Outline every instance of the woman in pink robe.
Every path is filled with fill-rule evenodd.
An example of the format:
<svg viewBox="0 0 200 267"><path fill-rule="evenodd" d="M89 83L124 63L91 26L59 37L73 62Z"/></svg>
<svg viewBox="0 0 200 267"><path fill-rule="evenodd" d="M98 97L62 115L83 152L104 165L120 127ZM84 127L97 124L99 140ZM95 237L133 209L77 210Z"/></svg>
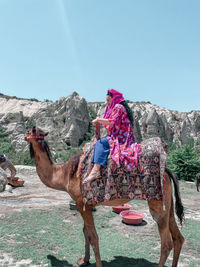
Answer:
<svg viewBox="0 0 200 267"><path fill-rule="evenodd" d="M92 121L94 125L98 123L102 124L107 130L107 136L97 141L94 151L93 160L94 165L89 177L83 183L90 182L95 179L100 177L100 168L105 166L108 154L110 153L111 159L115 162L118 168L123 163L127 170L130 171L137 165L137 159L140 152L140 145L135 143L135 141L132 127L133 125L133 117L132 112L127 103L124 99L122 94L114 89L109 89L107 95L107 104L103 119L98 117Z"/></svg>

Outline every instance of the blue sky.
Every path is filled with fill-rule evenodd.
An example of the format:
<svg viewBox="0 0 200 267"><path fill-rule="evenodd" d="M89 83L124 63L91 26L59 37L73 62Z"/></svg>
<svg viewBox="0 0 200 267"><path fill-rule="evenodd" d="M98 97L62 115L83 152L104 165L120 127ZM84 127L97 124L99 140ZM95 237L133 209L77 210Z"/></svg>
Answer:
<svg viewBox="0 0 200 267"><path fill-rule="evenodd" d="M48 99L55 101L76 91L88 101L104 101L107 89L113 88L123 92L125 98L134 101L149 101L154 104L174 110L183 111L200 110L200 0L194 0L105 0L0 0L0 93L25 98L36 98L40 100Z"/></svg>

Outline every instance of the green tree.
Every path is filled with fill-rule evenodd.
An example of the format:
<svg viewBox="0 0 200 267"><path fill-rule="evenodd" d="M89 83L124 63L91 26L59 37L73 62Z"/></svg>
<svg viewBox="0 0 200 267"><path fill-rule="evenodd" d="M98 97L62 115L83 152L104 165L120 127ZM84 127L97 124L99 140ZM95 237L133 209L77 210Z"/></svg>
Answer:
<svg viewBox="0 0 200 267"><path fill-rule="evenodd" d="M170 169L175 173L176 173L179 178L179 179L189 181L194 181L197 173L200 172L200 151L195 145L193 141L189 141L187 145L183 145L181 146L177 144L169 145L169 150L167 164Z"/></svg>
<svg viewBox="0 0 200 267"><path fill-rule="evenodd" d="M14 165L34 165L34 160L30 158L29 151L21 152L16 152L13 146L10 138L9 135L4 127L0 127L0 154L4 154L11 160Z"/></svg>

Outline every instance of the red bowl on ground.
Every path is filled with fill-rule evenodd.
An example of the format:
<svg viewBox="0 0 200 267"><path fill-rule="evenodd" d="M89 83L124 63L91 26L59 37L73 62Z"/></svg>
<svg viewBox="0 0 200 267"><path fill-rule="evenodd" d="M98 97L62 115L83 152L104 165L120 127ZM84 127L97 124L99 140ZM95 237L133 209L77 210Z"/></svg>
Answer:
<svg viewBox="0 0 200 267"><path fill-rule="evenodd" d="M123 222L127 223L128 224L133 224L137 225L140 224L145 216L145 214L144 213L133 210L128 210L126 211L122 211L120 214L120 215L122 218Z"/></svg>
<svg viewBox="0 0 200 267"><path fill-rule="evenodd" d="M124 211L128 211L131 207L131 205L127 204L123 204L125 205L117 206L112 206L113 211L119 214L120 212Z"/></svg>

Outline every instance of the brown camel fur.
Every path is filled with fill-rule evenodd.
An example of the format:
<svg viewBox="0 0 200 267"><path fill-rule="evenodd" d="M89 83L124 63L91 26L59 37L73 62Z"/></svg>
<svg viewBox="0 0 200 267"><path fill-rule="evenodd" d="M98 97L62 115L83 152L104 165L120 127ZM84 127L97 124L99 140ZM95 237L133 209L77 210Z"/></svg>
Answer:
<svg viewBox="0 0 200 267"><path fill-rule="evenodd" d="M80 212L84 222L83 232L85 237L85 255L77 261L78 265L81 266L89 264L90 254L90 244L94 251L96 263L96 267L102 267L99 248L98 236L95 227L91 207L87 203L84 207L81 190L81 183L80 179L77 175L78 166L81 153L78 154L70 158L69 161L59 165L54 164L51 159L49 148L44 138L49 133L46 133L39 128L33 126L33 129L28 132L25 138L30 144L30 150L31 154L35 159L37 173L41 180L46 186L59 190L66 191L76 203L78 211ZM176 177L170 171L166 169L165 176L166 180L165 210L163 208L163 201L148 201L149 209L152 216L157 223L161 241L161 253L158 267L164 266L170 251L174 248L173 260L172 265L173 267L177 266L180 253L184 240L184 239L180 232L175 219L172 192L171 178L174 184L176 203L176 213L182 225L184 215L183 208L179 193L179 189ZM114 200L114 201L103 203L102 205L112 206L129 202L126 200Z"/></svg>

